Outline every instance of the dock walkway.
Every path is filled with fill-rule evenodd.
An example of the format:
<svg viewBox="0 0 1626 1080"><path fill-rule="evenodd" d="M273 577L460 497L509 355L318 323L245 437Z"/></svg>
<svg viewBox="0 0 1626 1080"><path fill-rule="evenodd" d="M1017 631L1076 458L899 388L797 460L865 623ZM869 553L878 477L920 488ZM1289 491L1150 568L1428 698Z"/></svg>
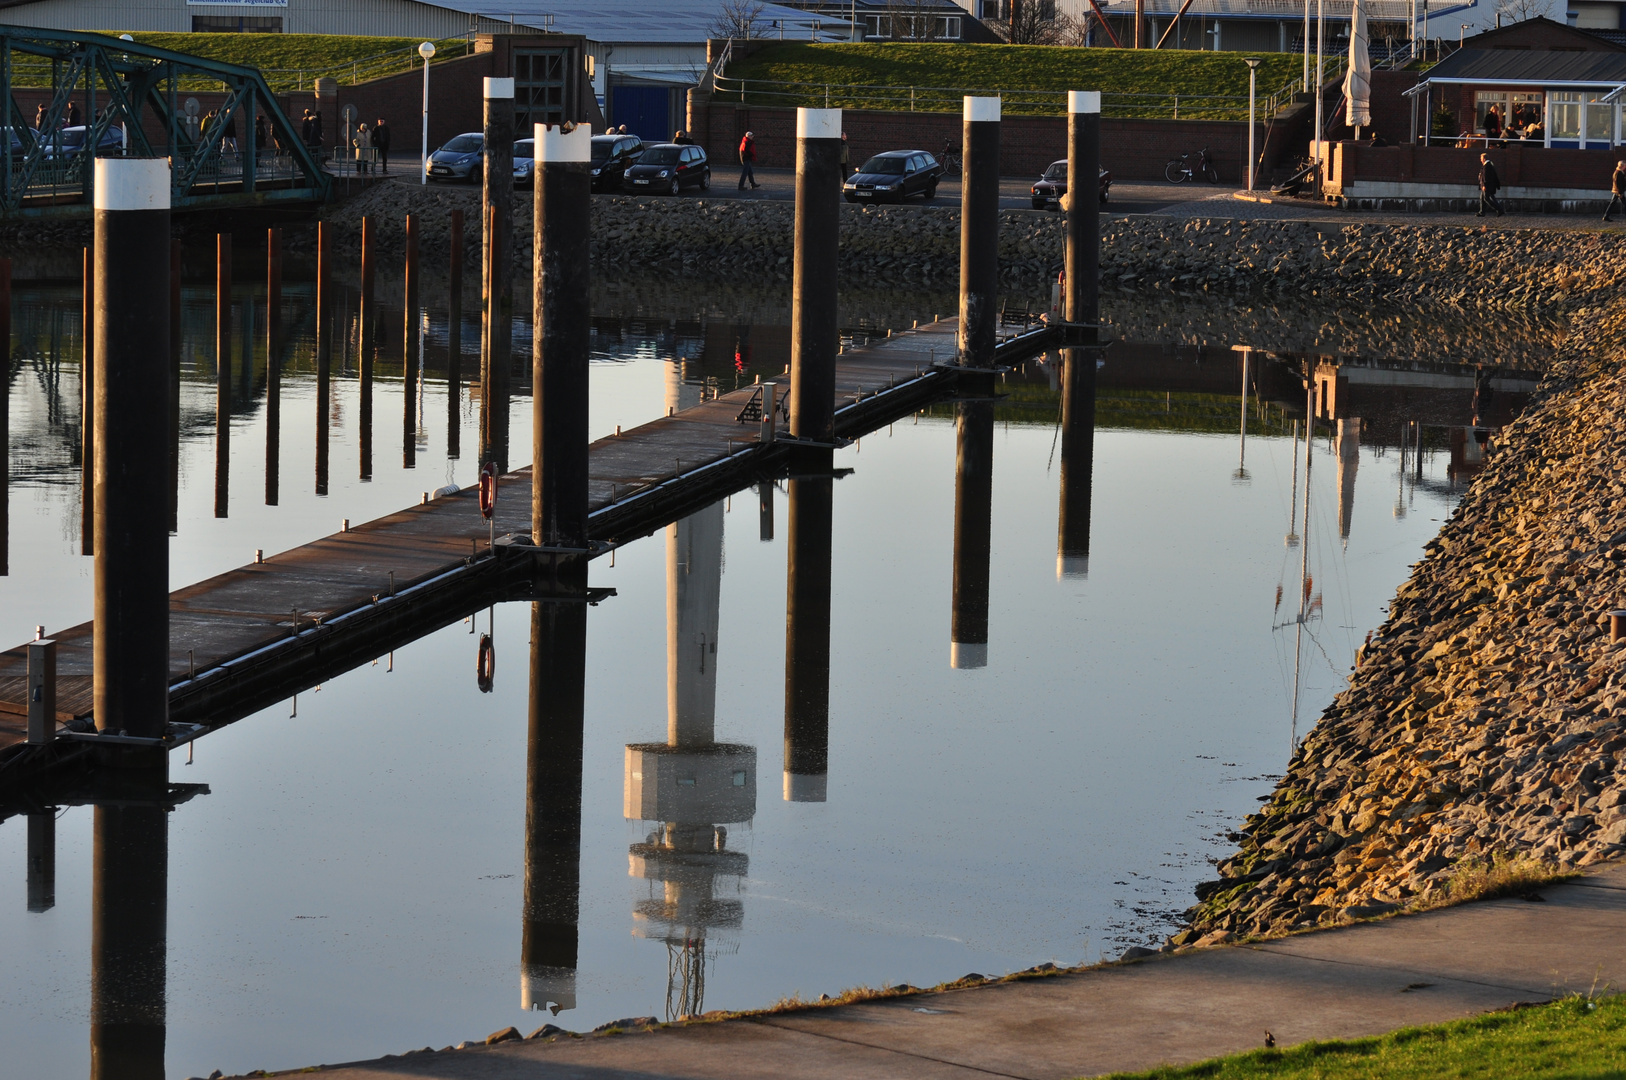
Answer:
<svg viewBox="0 0 1626 1080"><path fill-rule="evenodd" d="M341 673L496 601L517 598L514 570L533 561L514 557L517 547L491 546L472 486L174 591L170 603L170 723L216 728ZM590 531L599 553L649 533L777 468L789 449L785 441L759 442L759 424L737 419L757 389L749 386L590 445ZM835 434L850 439L914 411L952 389L955 373L939 364L955 356L956 320L946 319L843 353L837 360ZM73 738L92 729L92 623L48 632L58 644L58 722ZM26 739L26 645L0 653L0 778ZM530 468L502 476L495 516L497 536L530 534ZM782 398L790 377L768 379Z"/></svg>

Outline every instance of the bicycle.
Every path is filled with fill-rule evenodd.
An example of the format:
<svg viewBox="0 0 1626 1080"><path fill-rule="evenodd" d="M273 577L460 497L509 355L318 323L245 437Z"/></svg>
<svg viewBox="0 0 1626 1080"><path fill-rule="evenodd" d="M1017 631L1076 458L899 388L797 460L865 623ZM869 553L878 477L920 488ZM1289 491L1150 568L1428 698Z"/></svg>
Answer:
<svg viewBox="0 0 1626 1080"><path fill-rule="evenodd" d="M961 175L962 162L961 151L950 141L946 141L943 149L938 156L938 160L943 168L943 174L957 176Z"/></svg>
<svg viewBox="0 0 1626 1080"><path fill-rule="evenodd" d="M1177 184L1200 176L1212 184L1219 183L1219 174L1207 147L1198 152L1198 159L1194 166L1189 160L1191 155L1187 153L1169 161L1165 167L1165 176L1168 182Z"/></svg>

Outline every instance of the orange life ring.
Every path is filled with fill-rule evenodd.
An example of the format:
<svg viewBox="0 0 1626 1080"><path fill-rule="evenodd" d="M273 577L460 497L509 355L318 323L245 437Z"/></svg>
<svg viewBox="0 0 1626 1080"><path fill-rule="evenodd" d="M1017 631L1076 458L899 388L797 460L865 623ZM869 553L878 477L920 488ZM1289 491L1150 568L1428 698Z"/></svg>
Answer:
<svg viewBox="0 0 1626 1080"><path fill-rule="evenodd" d="M487 634L482 634L479 642L477 658L477 685L481 693L491 693L494 688L495 655L492 637Z"/></svg>
<svg viewBox="0 0 1626 1080"><path fill-rule="evenodd" d="M482 517L489 520L493 517L498 491L497 472L495 463L488 463L481 468L479 486L479 505Z"/></svg>

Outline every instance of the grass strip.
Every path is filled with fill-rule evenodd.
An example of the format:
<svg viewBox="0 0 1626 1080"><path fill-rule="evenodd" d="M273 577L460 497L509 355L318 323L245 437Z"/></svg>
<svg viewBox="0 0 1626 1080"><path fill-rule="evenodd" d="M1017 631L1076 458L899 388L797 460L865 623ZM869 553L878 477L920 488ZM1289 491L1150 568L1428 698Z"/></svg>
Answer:
<svg viewBox="0 0 1626 1080"><path fill-rule="evenodd" d="M1465 1020L1403 1029L1384 1036L1364 1039L1308 1042L1286 1049L1262 1049L1181 1067L1165 1067L1144 1072L1112 1074L1112 1080L1371 1080L1499 1080L1516 1077L1525 1080L1576 1080L1626 1076L1626 997L1574 996L1543 1005L1513 1008Z"/></svg>

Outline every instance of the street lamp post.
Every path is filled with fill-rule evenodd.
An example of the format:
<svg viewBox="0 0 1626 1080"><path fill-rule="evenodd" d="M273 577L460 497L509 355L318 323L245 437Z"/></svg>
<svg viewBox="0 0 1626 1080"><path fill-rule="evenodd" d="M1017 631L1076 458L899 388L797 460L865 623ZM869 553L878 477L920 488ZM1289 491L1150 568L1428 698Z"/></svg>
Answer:
<svg viewBox="0 0 1626 1080"><path fill-rule="evenodd" d="M1252 57L1245 57L1244 61L1249 67L1249 110L1247 190L1253 192L1255 184L1255 172L1257 159L1255 143L1257 130L1255 121L1256 77L1257 69L1262 62L1262 58Z"/></svg>
<svg viewBox="0 0 1626 1080"><path fill-rule="evenodd" d="M421 143L420 184L426 187L429 154L428 145L429 74L429 63L436 51L433 43L426 41L418 46L418 51L424 62Z"/></svg>

